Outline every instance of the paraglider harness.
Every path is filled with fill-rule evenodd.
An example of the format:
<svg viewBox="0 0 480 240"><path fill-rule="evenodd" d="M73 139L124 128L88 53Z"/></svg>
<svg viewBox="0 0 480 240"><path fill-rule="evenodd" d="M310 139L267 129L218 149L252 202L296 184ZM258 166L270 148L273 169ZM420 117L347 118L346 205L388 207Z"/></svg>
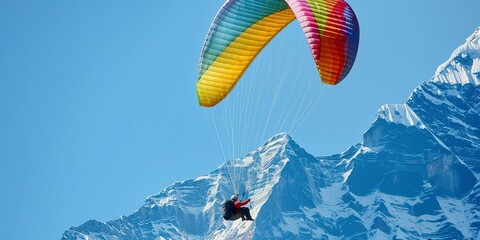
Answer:
<svg viewBox="0 0 480 240"><path fill-rule="evenodd" d="M238 215L238 212L237 207L236 209L234 203L231 199L229 200L225 200L221 205L222 211L222 215L225 220L236 220L240 218L241 217L239 213ZM243 192L242 198L243 198L248 190L249 189L245 189L244 194Z"/></svg>
<svg viewBox="0 0 480 240"><path fill-rule="evenodd" d="M223 202L221 206L222 206L222 214L224 219L227 220L235 220L241 217L237 214L237 209L236 209L232 200L227 200Z"/></svg>

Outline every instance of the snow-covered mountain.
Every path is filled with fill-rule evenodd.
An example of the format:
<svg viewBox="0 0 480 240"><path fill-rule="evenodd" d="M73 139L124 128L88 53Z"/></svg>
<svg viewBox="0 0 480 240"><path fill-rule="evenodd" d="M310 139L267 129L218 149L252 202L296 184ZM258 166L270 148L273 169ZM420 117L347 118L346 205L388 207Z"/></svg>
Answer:
<svg viewBox="0 0 480 240"><path fill-rule="evenodd" d="M133 214L106 222L92 220L64 232L62 239L289 239L480 239L480 27L462 46L455 50L451 58L439 67L433 78L416 88L405 104L387 104L380 108L372 125L364 134L363 141L340 154L322 157L314 157L299 146L286 133L278 134L254 151L243 157L237 164L252 179L250 190L254 222L226 222L221 218L219 209L222 201L230 197L232 190L223 165L208 175L181 182L176 182L159 193L148 198L143 206Z"/></svg>

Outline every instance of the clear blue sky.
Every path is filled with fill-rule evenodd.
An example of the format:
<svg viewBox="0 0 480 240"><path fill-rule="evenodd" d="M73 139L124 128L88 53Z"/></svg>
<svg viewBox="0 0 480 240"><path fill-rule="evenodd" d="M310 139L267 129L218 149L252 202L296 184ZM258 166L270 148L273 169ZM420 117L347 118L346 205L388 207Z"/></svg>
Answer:
<svg viewBox="0 0 480 240"><path fill-rule="evenodd" d="M92 219L109 220L134 211L143 204L144 199L174 182L206 174L222 163L209 122L197 104L195 89L198 59L205 35L215 14L222 4L223 0L149 1L25 1L0 0L0 236L4 239L58 239L66 228ZM415 87L432 76L437 68L480 24L480 0L450 1L368 1L350 0L350 4L356 12L361 28L360 48L354 68L342 84L329 90L293 137L306 150L316 155L337 153L360 141L379 107L386 103L403 103ZM303 41L299 26L294 22L280 37L286 43ZM261 58L267 59L281 50L286 58L295 56L295 49L267 47ZM316 72L313 65L306 66L304 71Z"/></svg>

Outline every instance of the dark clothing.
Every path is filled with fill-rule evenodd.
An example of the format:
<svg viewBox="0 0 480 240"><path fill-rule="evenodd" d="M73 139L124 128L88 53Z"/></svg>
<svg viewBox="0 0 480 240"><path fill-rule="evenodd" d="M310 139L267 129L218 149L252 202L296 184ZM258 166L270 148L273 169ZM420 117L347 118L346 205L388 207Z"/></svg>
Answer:
<svg viewBox="0 0 480 240"><path fill-rule="evenodd" d="M244 220L253 220L253 218L252 218L250 213L249 208L245 207L242 207L238 210L240 210L239 214L243 221Z"/></svg>
<svg viewBox="0 0 480 240"><path fill-rule="evenodd" d="M238 216L236 219L232 219L233 216L236 215L237 209L236 209L234 204L233 201L229 200L228 200L223 203L222 204L223 218L226 220L235 220L239 218Z"/></svg>

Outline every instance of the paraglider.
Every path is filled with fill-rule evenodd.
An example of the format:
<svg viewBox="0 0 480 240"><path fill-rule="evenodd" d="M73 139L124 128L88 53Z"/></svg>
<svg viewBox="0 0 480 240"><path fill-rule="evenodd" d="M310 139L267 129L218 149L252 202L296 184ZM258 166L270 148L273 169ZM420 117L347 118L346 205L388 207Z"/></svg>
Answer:
<svg viewBox="0 0 480 240"><path fill-rule="evenodd" d="M197 93L200 105L206 107L214 106L225 98L231 91L260 51L284 28L295 19L298 20L310 47L313 58L315 62L322 81L327 84L335 85L344 79L351 69L356 57L359 40L359 28L357 19L351 7L343 0L227 0L218 13L211 25L201 53L198 70Z"/></svg>
<svg viewBox="0 0 480 240"><path fill-rule="evenodd" d="M228 200L223 203L222 204L222 210L223 218L226 220L233 221L241 218L243 222L244 221L254 221L254 220L251 215L250 212L249 208L243 206L249 203L250 199L245 200L247 201L240 201L238 200L238 196L236 194L231 197L231 200Z"/></svg>
<svg viewBox="0 0 480 240"><path fill-rule="evenodd" d="M279 98L276 90L269 88L274 94L268 111L259 110L259 102L269 105L269 101L248 101L257 96L266 96L262 91L255 95L252 90L261 88L249 87L240 95L246 97L247 101L241 101L230 106L225 100L225 114L215 118L215 110L220 107L213 107L224 100L234 88L257 56L272 39L296 18L306 39L322 82L331 85L335 85L342 81L352 69L357 53L359 41L359 25L354 12L344 0L227 0L214 18L202 48L198 69L198 75L196 87L199 105L213 111L208 111L214 129L225 161L223 169L232 184L232 191L237 192L242 186L248 189L255 180L248 177L249 170L235 160L238 153L243 153L245 136L254 132L242 130L254 126L257 119L265 120L264 128L259 124L262 137L257 139L262 139L272 117L273 107ZM300 124L318 100L317 91L312 91L315 97L309 99L310 94L298 94L292 98L282 95L283 101L292 105L283 107L279 113L287 117L279 117L280 122L273 127L283 128L290 119L292 121L291 128L296 129L296 124ZM253 221L249 208L243 207L251 200L239 201L235 194L231 199L223 202L222 207L223 218L228 221L240 219ZM224 152L224 142L232 151L230 156ZM221 131L225 132L227 141L220 141ZM295 63L290 65L298 68L303 64ZM258 116L263 112L267 115L263 118ZM249 108L247 104L253 104L255 108Z"/></svg>

